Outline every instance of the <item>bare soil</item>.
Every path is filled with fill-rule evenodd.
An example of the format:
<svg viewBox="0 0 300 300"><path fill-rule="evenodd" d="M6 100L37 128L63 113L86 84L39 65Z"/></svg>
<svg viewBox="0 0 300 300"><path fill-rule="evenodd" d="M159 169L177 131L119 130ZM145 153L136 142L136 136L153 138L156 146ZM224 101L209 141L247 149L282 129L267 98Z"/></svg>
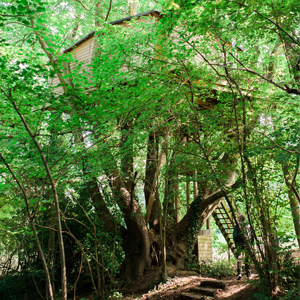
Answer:
<svg viewBox="0 0 300 300"><path fill-rule="evenodd" d="M158 299L162 300L171 299L181 299L181 293L186 292L191 288L199 286L200 282L204 280L218 280L213 278L202 277L191 271L183 271L173 278L171 278L164 284L161 283L156 285L152 282L158 282L159 276L157 271L153 270L144 275L141 280L136 282L129 288L119 292L122 292L124 300L151 299ZM247 300L255 292L255 288L253 284L251 286L251 281L255 280L255 276L250 282L245 275L240 281L235 278L220 279L228 284L228 289L220 291L215 299L222 300Z"/></svg>

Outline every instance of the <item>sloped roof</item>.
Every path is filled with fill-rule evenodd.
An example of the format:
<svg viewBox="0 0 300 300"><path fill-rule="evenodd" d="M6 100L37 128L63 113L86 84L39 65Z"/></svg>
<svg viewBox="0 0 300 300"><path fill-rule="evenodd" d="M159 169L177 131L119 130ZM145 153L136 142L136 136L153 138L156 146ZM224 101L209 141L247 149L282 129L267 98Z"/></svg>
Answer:
<svg viewBox="0 0 300 300"><path fill-rule="evenodd" d="M124 18L110 22L109 23L109 24L114 25L120 25L131 20L132 19L150 15L155 17L158 18L162 15L160 11L154 9L152 10L151 10L134 15ZM73 49L79 45L93 36L95 36L94 35L96 31L93 31L88 34L66 49L62 52L65 53L66 53Z"/></svg>

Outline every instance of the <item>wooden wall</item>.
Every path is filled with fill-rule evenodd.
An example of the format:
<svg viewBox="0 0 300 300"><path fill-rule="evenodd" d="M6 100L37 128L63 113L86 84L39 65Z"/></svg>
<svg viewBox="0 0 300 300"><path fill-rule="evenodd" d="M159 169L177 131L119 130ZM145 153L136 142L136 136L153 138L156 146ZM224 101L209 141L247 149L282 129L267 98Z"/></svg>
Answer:
<svg viewBox="0 0 300 300"><path fill-rule="evenodd" d="M90 67L87 66L90 65L92 61L92 57L94 44L94 36L93 36L88 39L87 40L80 44L75 48L67 52L71 54L72 54L76 60L78 60L79 63L83 63L82 69L86 70L88 72L90 71ZM54 86L58 85L60 83L58 78L56 75L55 77L50 79L50 84ZM63 89L62 87L58 87L56 88L55 89L55 93L58 95L63 94ZM76 66L78 64L73 62L70 65L70 71L72 72Z"/></svg>
<svg viewBox="0 0 300 300"><path fill-rule="evenodd" d="M93 35L85 37L87 38L73 47L65 51L68 53L71 53L74 57L79 62L83 63L82 70L86 70L89 74L92 68L87 66L92 63L94 44L95 39ZM223 81L218 81L220 82L214 84L213 91L228 91L227 82ZM195 56L191 60L192 63L196 65L201 65L206 64L203 58L200 53L195 53ZM172 33L171 38L174 43L182 43L183 41L179 34L180 28L178 28ZM146 20L145 18L139 19L138 18L139 22L146 22L153 21L153 19L157 20L158 16L154 14L150 13L149 16L152 17ZM126 28L130 27L130 22L124 21L117 23L119 21L116 21L111 24L126 27ZM54 87L60 83L56 76L49 80L50 84L54 86ZM190 43L203 41L202 37L192 37L188 42ZM196 84L203 87L207 86L207 83L201 81L201 79L195 81L195 85ZM55 88L55 93L58 95L63 93L63 89L64 88L60 87ZM202 105L207 109L207 102L197 99L197 104ZM76 66L75 63L70 63L70 71L72 72ZM186 44L187 48L192 48L192 46ZM124 66L124 70L126 73L126 67ZM83 73L80 70L79 73ZM135 59L138 60L138 57ZM88 74L85 75L88 76Z"/></svg>
<svg viewBox="0 0 300 300"><path fill-rule="evenodd" d="M85 70L90 73L92 67L88 67L92 62L93 52L94 48L94 44L95 38L93 34L86 39L77 45L75 44L74 48L69 49L64 52L67 53L71 53L78 62L84 64L81 68ZM139 22L151 22L154 20L158 20L159 16L155 10L147 15L147 14L141 17L147 16L151 17L146 20L145 18L138 18ZM130 23L126 21L122 21L118 23L116 21L111 23L114 27L116 25L128 28L130 27ZM49 83L55 87L60 83L58 77L50 78ZM63 87L58 87L53 91L58 95L63 94ZM77 65L74 63L70 63L70 71L72 72Z"/></svg>

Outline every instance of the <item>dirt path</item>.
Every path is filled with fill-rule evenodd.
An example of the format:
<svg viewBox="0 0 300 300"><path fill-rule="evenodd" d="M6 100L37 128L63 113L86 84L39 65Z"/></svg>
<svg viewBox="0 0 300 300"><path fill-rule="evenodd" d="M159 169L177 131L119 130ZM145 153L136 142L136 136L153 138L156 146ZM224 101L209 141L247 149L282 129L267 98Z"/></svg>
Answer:
<svg viewBox="0 0 300 300"><path fill-rule="evenodd" d="M145 299L181 299L181 293L187 291L200 285L200 282L206 280L211 280L213 281L217 279L203 277L199 276L177 276L167 281L168 282L164 284L160 284L156 286L151 290L145 293L140 292L135 294L128 295L124 295L123 299L130 300ZM240 280L236 280L235 278L229 279L223 279L224 282L227 283L228 287L226 290L221 290L215 298L219 300L245 300L254 293L255 289L250 283L245 276Z"/></svg>

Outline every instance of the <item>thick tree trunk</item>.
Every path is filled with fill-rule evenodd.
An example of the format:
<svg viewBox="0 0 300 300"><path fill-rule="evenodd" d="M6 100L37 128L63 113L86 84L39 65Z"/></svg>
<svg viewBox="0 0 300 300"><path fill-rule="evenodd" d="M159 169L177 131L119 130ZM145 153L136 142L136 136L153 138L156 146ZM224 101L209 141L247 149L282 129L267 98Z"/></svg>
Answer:
<svg viewBox="0 0 300 300"><path fill-rule="evenodd" d="M297 237L298 245L300 248L300 209L299 204L292 190L290 189L289 188L288 195L289 197L291 210L293 218L294 226Z"/></svg>
<svg viewBox="0 0 300 300"><path fill-rule="evenodd" d="M199 231L210 215L214 210L218 206L221 199L224 195L223 191L217 191L217 192L208 197L209 198L203 199L200 194L192 203L187 213L184 217L179 223L172 226L170 230L172 234L168 234L167 245L167 261L173 264L177 269L184 268L191 252L193 250L196 237ZM240 183L235 183L232 187L233 188L239 187ZM234 176L233 172L229 176Z"/></svg>
<svg viewBox="0 0 300 300"><path fill-rule="evenodd" d="M128 283L139 278L143 274L145 270L149 269L151 265L150 252L150 241L149 237L148 230L143 219L134 217L126 218L127 234L124 238L122 247L125 252L125 260L123 266L122 278Z"/></svg>
<svg viewBox="0 0 300 300"><path fill-rule="evenodd" d="M204 199L199 195L192 203L190 208L185 216L178 224L174 224L172 229L172 233L167 240L167 261L173 264L178 269L186 268L186 264L192 251L193 251L196 238L202 226L206 221L210 215L219 204L220 200L223 196L223 192L218 192L206 199Z"/></svg>
<svg viewBox="0 0 300 300"><path fill-rule="evenodd" d="M151 264L150 253L150 242L147 225L142 214L138 203L135 196L135 188L133 164L133 140L130 136L131 127L130 122L125 122L122 128L120 144L121 158L121 167L122 175L117 170L117 168L113 171L114 183L118 204L123 213L127 229L126 233L123 237L123 244L122 246L125 252L125 260L123 264L123 272L122 276L126 281L128 283L142 276L143 272L149 268Z"/></svg>
<svg viewBox="0 0 300 300"><path fill-rule="evenodd" d="M108 209L97 184L96 177L87 182L87 186L97 214L99 218L103 223L106 230L112 234L116 234L116 227L119 227L118 232L120 233L122 241L122 247L125 253L125 259L123 263L123 267L122 278L128 283L142 276L143 272L150 267L150 241L147 227L141 213L137 202L128 191L120 175L117 176L119 177L114 179L115 196L119 198L118 203L124 214L126 229L115 222L115 220Z"/></svg>
<svg viewBox="0 0 300 300"><path fill-rule="evenodd" d="M177 268L184 268L193 249L196 238L202 226L219 203L221 198L224 197L224 191L222 191L216 186L209 188L206 184L203 190L205 197L202 195L197 196L188 210L187 213L179 223L170 225L166 230L166 246L167 250L166 257L168 264L172 264ZM241 184L239 183L233 184L235 179L235 172L233 166L235 165L236 157L229 157L226 153L218 165L222 171L222 181L221 181L223 188L228 187L236 188Z"/></svg>
<svg viewBox="0 0 300 300"><path fill-rule="evenodd" d="M146 206L148 208L149 201L152 193L154 196L149 222L149 226L158 232L159 232L160 220L161 212L161 208L158 195L157 190L153 191L153 187L156 186L155 182L158 177L156 173L160 171L158 170L159 164L159 146L158 137L156 132L150 132L148 140L147 152L146 169L145 178L144 191Z"/></svg>
<svg viewBox="0 0 300 300"><path fill-rule="evenodd" d="M149 268L151 264L150 253L150 240L147 226L140 209L138 202L126 188L125 184L121 176L118 175L117 171L113 171L114 179L114 186L117 191L117 199L119 206L123 213L127 229L123 239L123 244L122 246L125 252L125 260L123 266L123 272L122 277L128 282L135 280L143 274L143 272Z"/></svg>
<svg viewBox="0 0 300 300"><path fill-rule="evenodd" d="M130 135L128 135L130 128L126 126L122 131L120 144L121 158L121 171L119 172L117 164L113 155L107 152L107 156L111 159L110 163L106 162L105 166L110 166L105 172L110 181L112 192L121 211L122 211L126 226L126 229L122 230L122 234L121 236L123 240L122 247L125 253L125 259L123 265L122 278L128 283L142 276L143 272L149 268L151 264L150 253L150 240L147 226L142 213L138 202L135 197L134 184L134 178L132 175L133 170L132 147L133 140L128 140Z"/></svg>
<svg viewBox="0 0 300 300"><path fill-rule="evenodd" d="M123 213L126 225L126 228L116 223L113 217L110 213L102 196L98 187L96 179L94 178L87 183L88 189L90 194L98 216L102 221L106 230L112 234L116 234L116 226L120 226L120 233L122 240L122 247L125 253L125 258L123 265L122 278L128 283L142 276L143 272L149 268L151 264L150 253L150 240L147 227L141 212L138 202L133 198L131 193L127 189L121 175L116 170L112 172L114 178L113 185L114 193L119 206Z"/></svg>

